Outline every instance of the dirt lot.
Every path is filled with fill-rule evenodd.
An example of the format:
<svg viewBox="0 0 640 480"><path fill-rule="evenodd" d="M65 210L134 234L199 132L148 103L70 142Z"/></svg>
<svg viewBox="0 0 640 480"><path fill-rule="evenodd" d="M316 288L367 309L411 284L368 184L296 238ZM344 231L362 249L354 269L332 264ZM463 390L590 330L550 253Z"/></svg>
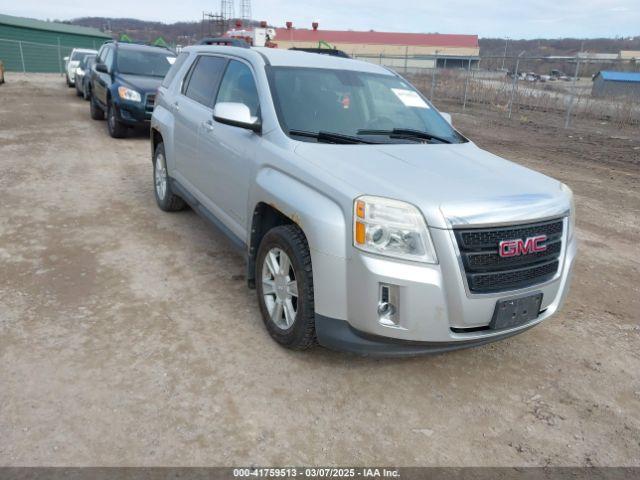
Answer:
<svg viewBox="0 0 640 480"><path fill-rule="evenodd" d="M191 211L163 214L154 204L148 141L143 133L121 141L108 138L104 122L91 121L87 105L57 76L8 74L0 93L0 465L250 465L281 464L488 465L640 465L640 134L597 124L565 132L554 119L544 126L520 115L511 123L473 111L453 117L460 129L485 148L563 180L576 192L580 249L573 287L564 311L540 326L507 341L456 353L401 360L375 360L317 349L304 353L287 352L272 341L263 329L254 293L245 287L243 262L224 238Z"/></svg>

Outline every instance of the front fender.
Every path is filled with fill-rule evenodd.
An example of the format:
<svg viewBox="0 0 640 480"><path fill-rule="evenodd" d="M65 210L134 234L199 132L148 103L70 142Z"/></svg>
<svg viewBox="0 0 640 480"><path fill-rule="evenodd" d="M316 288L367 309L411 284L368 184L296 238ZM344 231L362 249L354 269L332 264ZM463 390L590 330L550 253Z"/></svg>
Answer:
<svg viewBox="0 0 640 480"><path fill-rule="evenodd" d="M347 260L346 239L350 232L343 210L337 202L329 198L311 186L304 183L279 170L266 166L258 172L252 193L253 205L263 202L271 206L295 222L305 234L311 252L314 284L314 296L316 313L334 318L346 319L347 312L346 291L346 264Z"/></svg>

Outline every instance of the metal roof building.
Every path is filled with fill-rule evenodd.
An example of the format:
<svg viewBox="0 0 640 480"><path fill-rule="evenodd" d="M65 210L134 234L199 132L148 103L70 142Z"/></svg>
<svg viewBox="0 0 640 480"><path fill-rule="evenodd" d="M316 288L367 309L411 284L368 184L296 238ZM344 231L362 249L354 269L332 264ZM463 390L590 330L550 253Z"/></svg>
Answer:
<svg viewBox="0 0 640 480"><path fill-rule="evenodd" d="M465 67L470 60L474 65L479 59L478 35L441 34L404 33L369 31L350 31L320 30L317 23L312 24L312 29L295 29L289 22L286 28L277 28L275 41L279 48L290 48L294 47L313 48L328 44L356 58L382 64L394 68L432 68L437 60L438 66Z"/></svg>
<svg viewBox="0 0 640 480"><path fill-rule="evenodd" d="M6 70L13 71L40 72L62 72L63 57L68 55L73 48L97 48L105 41L112 37L96 29L59 23L43 21L0 14L0 59L4 62Z"/></svg>
<svg viewBox="0 0 640 480"><path fill-rule="evenodd" d="M597 97L621 97L619 96L633 97L640 100L640 72L599 71L593 78L592 92L592 96Z"/></svg>

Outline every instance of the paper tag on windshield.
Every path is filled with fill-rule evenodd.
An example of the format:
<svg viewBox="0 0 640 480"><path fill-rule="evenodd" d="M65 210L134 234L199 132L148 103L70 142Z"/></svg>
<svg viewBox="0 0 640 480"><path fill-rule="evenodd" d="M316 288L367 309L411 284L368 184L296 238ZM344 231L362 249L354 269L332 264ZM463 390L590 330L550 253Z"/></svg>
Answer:
<svg viewBox="0 0 640 480"><path fill-rule="evenodd" d="M428 109L430 108L426 102L419 96L417 92L411 90L401 89L397 89L393 88L392 91L406 107L412 107Z"/></svg>
<svg viewBox="0 0 640 480"><path fill-rule="evenodd" d="M166 57L168 62L172 65L173 65L176 59L176 57Z"/></svg>

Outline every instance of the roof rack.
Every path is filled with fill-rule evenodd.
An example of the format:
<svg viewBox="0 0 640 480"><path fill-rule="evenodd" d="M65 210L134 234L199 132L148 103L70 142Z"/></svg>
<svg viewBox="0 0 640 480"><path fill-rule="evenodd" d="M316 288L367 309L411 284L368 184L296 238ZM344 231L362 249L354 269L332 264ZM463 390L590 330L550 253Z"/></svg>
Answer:
<svg viewBox="0 0 640 480"><path fill-rule="evenodd" d="M249 44L243 40L235 38L223 37L207 37L200 40L196 45L220 45L233 46L243 48L250 48Z"/></svg>
<svg viewBox="0 0 640 480"><path fill-rule="evenodd" d="M343 58L352 58L348 54L341 50L333 48L332 49L326 48L301 47L293 47L288 49L289 50L320 54Z"/></svg>

